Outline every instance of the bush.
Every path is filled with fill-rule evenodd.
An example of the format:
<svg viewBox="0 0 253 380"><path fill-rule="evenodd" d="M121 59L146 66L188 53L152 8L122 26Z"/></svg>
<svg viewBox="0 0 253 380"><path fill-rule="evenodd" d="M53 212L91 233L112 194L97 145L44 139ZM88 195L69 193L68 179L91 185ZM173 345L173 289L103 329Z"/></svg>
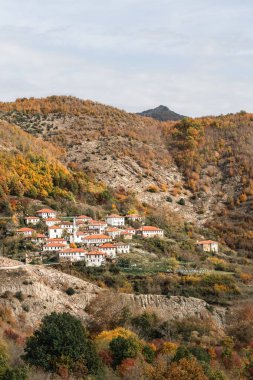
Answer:
<svg viewBox="0 0 253 380"><path fill-rule="evenodd" d="M19 301L23 301L25 297L24 296L22 292L23 291L19 291L17 292L16 292L15 296Z"/></svg>
<svg viewBox="0 0 253 380"><path fill-rule="evenodd" d="M123 360L129 358L134 358L136 357L139 350L139 346L135 339L133 337L125 338L120 336L118 337L113 339L110 343L109 347L113 357L113 363L114 367L120 365Z"/></svg>
<svg viewBox="0 0 253 380"><path fill-rule="evenodd" d="M47 371L57 372L60 367L67 367L70 372L74 373L77 363L86 368L89 373L96 373L99 367L99 360L92 343L88 338L85 330L80 320L68 313L54 313L46 316L42 319L42 323L39 329L35 331L33 336L29 337L26 342L24 359L27 363L36 367L40 367Z"/></svg>
<svg viewBox="0 0 253 380"><path fill-rule="evenodd" d="M76 292L72 287L68 287L70 288L67 288L65 292L66 292L67 295L71 296L75 294Z"/></svg>
<svg viewBox="0 0 253 380"><path fill-rule="evenodd" d="M185 199L184 198L180 198L180 199L177 203L180 205L184 206L185 204Z"/></svg>
<svg viewBox="0 0 253 380"><path fill-rule="evenodd" d="M166 201L172 203L170 202L174 202L173 201L172 197L168 196L166 199Z"/></svg>

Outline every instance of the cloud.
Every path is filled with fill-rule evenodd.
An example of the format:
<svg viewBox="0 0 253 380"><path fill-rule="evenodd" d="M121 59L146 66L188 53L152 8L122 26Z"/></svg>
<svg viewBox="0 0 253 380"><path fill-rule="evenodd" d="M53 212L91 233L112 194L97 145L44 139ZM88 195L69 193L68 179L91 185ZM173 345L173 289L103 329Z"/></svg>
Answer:
<svg viewBox="0 0 253 380"><path fill-rule="evenodd" d="M30 0L23 2L16 0L2 0L0 18L0 96L4 101L24 96L44 96L52 94L70 94L84 98L88 98L117 106L134 112L164 104L180 113L191 115L215 114L233 112L243 109L250 111L253 99L252 89L253 79L252 71L253 55L253 31L251 19L253 4L251 0L240 2L236 0L159 0L155 1L143 0L74 1L66 0Z"/></svg>

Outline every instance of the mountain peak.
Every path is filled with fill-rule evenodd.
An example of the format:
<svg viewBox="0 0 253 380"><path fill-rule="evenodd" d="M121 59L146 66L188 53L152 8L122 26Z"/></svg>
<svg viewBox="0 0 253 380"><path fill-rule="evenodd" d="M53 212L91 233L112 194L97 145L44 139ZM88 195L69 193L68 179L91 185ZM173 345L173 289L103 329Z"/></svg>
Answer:
<svg viewBox="0 0 253 380"><path fill-rule="evenodd" d="M158 107L144 111L138 114L142 116L145 116L153 118L157 120L164 121L175 121L180 120L185 116L176 113L168 108L168 107L163 105L159 105Z"/></svg>

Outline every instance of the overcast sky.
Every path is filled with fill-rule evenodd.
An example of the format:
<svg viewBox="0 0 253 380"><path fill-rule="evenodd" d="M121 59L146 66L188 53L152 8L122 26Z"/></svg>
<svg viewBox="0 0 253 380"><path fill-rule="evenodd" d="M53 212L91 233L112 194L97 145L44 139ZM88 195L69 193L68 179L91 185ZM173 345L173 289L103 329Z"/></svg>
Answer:
<svg viewBox="0 0 253 380"><path fill-rule="evenodd" d="M187 115L194 116L235 112L242 110L253 111L253 0L4 0L0 0L0 100L13 100L18 97L57 95L72 95L86 99L91 99L135 112L163 104L177 112Z"/></svg>

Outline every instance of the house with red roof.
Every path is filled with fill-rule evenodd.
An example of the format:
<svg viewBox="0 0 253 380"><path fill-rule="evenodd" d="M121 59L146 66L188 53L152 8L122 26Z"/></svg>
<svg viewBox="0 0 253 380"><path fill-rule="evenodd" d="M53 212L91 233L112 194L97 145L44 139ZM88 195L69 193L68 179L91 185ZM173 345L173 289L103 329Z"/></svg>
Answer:
<svg viewBox="0 0 253 380"><path fill-rule="evenodd" d="M46 252L44 251L51 252L57 252L62 250L67 247L65 245L65 244L54 242L56 243L47 243L47 244L43 246L43 251Z"/></svg>
<svg viewBox="0 0 253 380"><path fill-rule="evenodd" d="M137 230L137 234L138 234L145 238L160 237L162 238L164 235L164 231L161 229L157 227L153 226L142 226Z"/></svg>
<svg viewBox="0 0 253 380"><path fill-rule="evenodd" d="M126 218L128 222L133 221L131 222L135 222L137 221L142 222L144 219L141 215L137 214L130 214L126 215Z"/></svg>
<svg viewBox="0 0 253 380"><path fill-rule="evenodd" d="M111 243L105 243L103 244L98 246L99 251L104 252L106 255L107 256L111 258L115 258L116 256L116 250L117 248L115 244Z"/></svg>
<svg viewBox="0 0 253 380"><path fill-rule="evenodd" d="M68 248L61 250L59 253L59 260L62 261L69 261L73 262L77 261L81 261L85 260L87 252L88 251L83 248Z"/></svg>
<svg viewBox="0 0 253 380"><path fill-rule="evenodd" d="M53 210L49 208L44 208L42 209L37 211L36 214L43 219L54 218L56 218L56 211Z"/></svg>
<svg viewBox="0 0 253 380"><path fill-rule="evenodd" d="M52 226L48 228L48 232L49 236L50 239L61 238L63 233L63 228L60 226L54 225L56 226Z"/></svg>
<svg viewBox="0 0 253 380"><path fill-rule="evenodd" d="M88 221L88 229L91 230L95 230L96 232L96 233L100 234L104 233L104 232L107 227L107 223L103 221L91 220L92 221Z"/></svg>
<svg viewBox="0 0 253 380"><path fill-rule="evenodd" d="M19 235L27 236L31 236L37 233L36 232L34 229L28 227L24 227L19 229L15 232Z"/></svg>
<svg viewBox="0 0 253 380"><path fill-rule="evenodd" d="M130 245L128 243L124 242L119 242L117 243L116 244L116 250L117 254L125 254L130 252Z"/></svg>
<svg viewBox="0 0 253 380"><path fill-rule="evenodd" d="M85 256L86 265L89 266L95 266L97 267L103 265L105 262L105 253L100 251L88 251Z"/></svg>
<svg viewBox="0 0 253 380"><path fill-rule="evenodd" d="M122 216L115 214L111 214L106 217L106 221L108 225L116 227L123 226L125 225L125 220L124 216Z"/></svg>
<svg viewBox="0 0 253 380"><path fill-rule="evenodd" d="M210 252L217 253L219 250L219 246L217 241L209 240L201 240L203 241L198 241L195 243L198 249L199 249L203 252Z"/></svg>
<svg viewBox="0 0 253 380"><path fill-rule="evenodd" d="M66 246L68 244L66 240L63 238L48 238L47 241L47 243L60 243Z"/></svg>
<svg viewBox="0 0 253 380"><path fill-rule="evenodd" d="M107 243L112 241L112 239L110 236L103 234L92 234L94 235L89 235L82 238L82 242L88 246L98 246L104 243Z"/></svg>
<svg viewBox="0 0 253 380"><path fill-rule="evenodd" d="M46 218L48 219L44 219L45 224L49 227L53 226L60 223L60 219L56 218Z"/></svg>
<svg viewBox="0 0 253 380"><path fill-rule="evenodd" d="M105 233L113 238L111 239L114 239L120 236L122 231L122 230L119 229L115 227L108 227L105 232L107 232Z"/></svg>
<svg viewBox="0 0 253 380"><path fill-rule="evenodd" d="M78 216L74 219L76 219L76 222L83 222L85 223L91 220L92 220L92 218L88 216L84 215L79 215L81 216Z"/></svg>
<svg viewBox="0 0 253 380"><path fill-rule="evenodd" d="M24 218L26 224L29 225L29 224L36 225L40 222L40 218L35 216L28 216Z"/></svg>
<svg viewBox="0 0 253 380"><path fill-rule="evenodd" d="M45 243L47 239L47 238L44 234L36 233L34 234L25 236L25 240L27 240L31 241L35 243Z"/></svg>

